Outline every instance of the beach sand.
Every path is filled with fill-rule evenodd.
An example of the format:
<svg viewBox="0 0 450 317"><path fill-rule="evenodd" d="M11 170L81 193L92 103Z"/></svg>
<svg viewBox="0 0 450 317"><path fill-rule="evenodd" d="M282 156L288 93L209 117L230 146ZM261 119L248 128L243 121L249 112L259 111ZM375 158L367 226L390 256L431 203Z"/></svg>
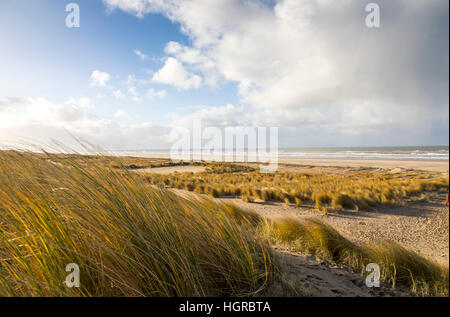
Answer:
<svg viewBox="0 0 450 317"><path fill-rule="evenodd" d="M346 211L330 212L326 215L319 212L314 205L303 205L299 208L293 204L287 205L283 203L271 201L267 202L257 201L250 203L245 202L238 198L223 197L218 199L224 202L232 203L244 209L253 211L267 218L289 217L298 218L314 218L328 223L344 236L350 240L358 244L389 240L394 241L406 248L414 251L426 257L448 265L449 261L449 207L445 205L445 195L435 193L430 195L426 201L415 201L407 200L405 205L392 207L381 206L369 211ZM181 195L199 195L195 193L176 189L171 189Z"/></svg>
<svg viewBox="0 0 450 317"><path fill-rule="evenodd" d="M177 172L190 172L195 173L204 171L206 168L203 166L193 166L188 165L184 166L179 166L159 167L147 168L137 169L134 171L141 173L148 173L165 174Z"/></svg>
<svg viewBox="0 0 450 317"><path fill-rule="evenodd" d="M347 238L356 243L371 243L376 241L391 240L426 257L439 261L448 265L449 259L449 207L445 205L445 195L432 194L427 201L407 201L406 206L386 207L378 207L371 211L346 211L334 212L324 215L317 211L314 206L306 206L298 207L293 205L287 206L281 203L273 202L266 202L247 203L239 199L221 199L234 203L243 208L254 211L268 218L280 217L309 218L316 218L328 223Z"/></svg>
<svg viewBox="0 0 450 317"><path fill-rule="evenodd" d="M353 167L366 167L373 168L394 169L394 168L422 170L440 172L444 172L449 170L449 160L374 160L348 159L313 159L291 158L280 158L278 163L287 164L305 165L324 166Z"/></svg>
<svg viewBox="0 0 450 317"><path fill-rule="evenodd" d="M404 247L430 259L448 266L449 262L449 208L445 206L441 196L436 194L423 202L407 202L406 206L396 207L381 207L374 211L344 212L330 213L326 215L321 214L312 206L289 206L276 202L260 202L248 203L236 198L216 198L225 202L231 202L244 209L253 211L268 218L286 217L301 218L315 218L330 224L342 235L357 244L371 243L386 240L395 241ZM384 283L378 288L368 288L365 284L365 276L344 266L328 262L316 257L297 253L275 246L275 253L281 265L283 280L304 291L300 296L352 297L356 296L361 297L381 296L396 297L412 296L408 289L397 287L393 289ZM194 193L176 189L172 189L180 195L199 195ZM281 291L275 296L285 296Z"/></svg>
<svg viewBox="0 0 450 317"><path fill-rule="evenodd" d="M360 243L371 242L379 240L392 240L427 257L449 264L449 209L445 204L445 193L438 194L434 193L425 201L407 201L405 206L387 207L378 207L371 211L347 212L343 211L324 215L320 214L314 206L305 206L297 207L293 205L289 206L276 202L264 202L247 203L238 198L219 198L222 200L232 202L241 207L252 210L267 217L309 217L318 218L330 224L346 237L355 242ZM282 158L280 163L278 171L327 173L332 174L356 171L386 170L395 173L401 173L411 169L442 173L448 175L448 161L398 160L311 159L289 158ZM143 173L201 172L206 168L202 166L172 166L137 170ZM246 163L257 168L256 163ZM181 193L197 194L176 190Z"/></svg>
<svg viewBox="0 0 450 317"><path fill-rule="evenodd" d="M332 212L325 215L317 211L314 206L304 206L298 207L292 204L288 206L278 202L260 202L247 203L237 198L215 198L222 201L232 203L246 210L252 211L269 218L285 217L318 219L331 225L342 235L357 244L373 243L379 241L393 241L427 258L449 266L449 207L444 205L444 196L436 193L429 196L428 201L407 201L405 206L391 207L380 207L370 211L346 211ZM315 296L340 297L357 296L361 297L382 296L394 297L412 296L408 289L397 287L393 289L383 283L380 288L368 288L365 284L365 276L344 266L328 262L314 256L310 256L293 252L282 247L275 246L275 254L281 263L283 280L305 291L299 296ZM195 196L199 194L182 190L171 189L180 195ZM275 296L284 296L282 291Z"/></svg>
<svg viewBox="0 0 450 317"><path fill-rule="evenodd" d="M383 206L377 207L370 211L332 211L325 215L321 213L312 205L303 205L299 207L278 202L266 202L258 201L247 203L238 198L216 198L225 202L231 202L244 209L250 210L268 218L285 217L318 219L329 224L348 239L358 244L370 243L388 240L397 242L404 247L432 260L448 265L449 261L449 207L445 206L445 193L432 193L423 201L407 200L404 206L389 207ZM410 296L409 291L397 288L393 290L385 285L380 288L367 288L360 274L349 269L308 255L294 253L284 249L275 247L275 252L283 268L283 277L290 283L299 287L307 293L301 295L338 296ZM423 170L448 176L448 161L400 160L315 159L280 158L278 171L337 174L359 171L376 171L382 170L394 173L411 173L411 170ZM205 168L201 166L173 166L139 170L145 173L202 172ZM196 196L200 194L182 190L171 189L181 195ZM253 167L258 167L257 163L245 163ZM284 296L281 292L276 296Z"/></svg>
<svg viewBox="0 0 450 317"><path fill-rule="evenodd" d="M327 159L319 158L293 158L280 157L277 162L281 165L297 165L298 167L307 166L324 167L361 168L388 169L393 169L397 168L404 169L411 169L438 172L445 172L449 170L449 160L385 160L381 159L377 160L371 159L339 159L325 158ZM158 154L156 155L148 155L142 156L147 158L162 159L170 159L169 155ZM259 163L254 163L248 162L257 165ZM243 162L235 162L238 164Z"/></svg>

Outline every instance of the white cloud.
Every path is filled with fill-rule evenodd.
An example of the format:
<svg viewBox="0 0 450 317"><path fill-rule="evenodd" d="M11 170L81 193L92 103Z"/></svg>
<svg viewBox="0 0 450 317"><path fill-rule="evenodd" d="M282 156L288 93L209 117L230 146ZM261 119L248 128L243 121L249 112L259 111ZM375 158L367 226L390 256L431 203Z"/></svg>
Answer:
<svg viewBox="0 0 450 317"><path fill-rule="evenodd" d="M191 64L196 64L201 63L205 61L205 56L201 54L199 50L192 48L184 46L176 42L172 41L171 41L166 44L165 51L168 54L174 55L182 61Z"/></svg>
<svg viewBox="0 0 450 317"><path fill-rule="evenodd" d="M127 111L120 109L119 110L115 112L114 117L119 118L126 118L130 117L130 115Z"/></svg>
<svg viewBox="0 0 450 317"><path fill-rule="evenodd" d="M198 71L203 74L204 78L204 82L208 85L215 88L220 77L220 73L217 71L215 62L212 58L207 56L201 52L201 50L182 45L173 41L171 41L166 44L165 51L167 54L175 56L178 60L189 65L194 69Z"/></svg>
<svg viewBox="0 0 450 317"><path fill-rule="evenodd" d="M128 92L134 96L138 95L137 94L136 89L138 89L134 86L129 86L128 88Z"/></svg>
<svg viewBox="0 0 450 317"><path fill-rule="evenodd" d="M175 113L170 114L172 121L172 126L180 126L190 128L195 120L200 120L203 126L214 126L218 127L235 126L244 126L249 124L250 118L248 114L245 114L243 107L237 107L233 105L229 104L221 107L205 107L201 108L194 113L186 116L180 116Z"/></svg>
<svg viewBox="0 0 450 317"><path fill-rule="evenodd" d="M202 81L201 77L192 73L187 72L181 63L177 59L170 57L166 59L164 66L153 75L152 82L172 85L178 88L186 90L193 88L200 88Z"/></svg>
<svg viewBox="0 0 450 317"><path fill-rule="evenodd" d="M88 142L105 148L122 150L133 149L169 148L168 143L170 128L146 122L139 124L122 124L92 115L86 107L86 99L70 99L60 104L55 103L44 97L36 98L9 98L5 100L0 100L0 146L9 145L19 147L25 144L34 146L38 150L43 146L49 145L52 140L56 140L72 149L78 149L79 145L67 132ZM128 118L128 113L124 110L120 110L115 113L115 117L119 119Z"/></svg>
<svg viewBox="0 0 450 317"><path fill-rule="evenodd" d="M128 91L131 95L131 99L135 102L140 102L141 100L141 98L137 92L137 90L136 86L128 86Z"/></svg>
<svg viewBox="0 0 450 317"><path fill-rule="evenodd" d="M448 17L448 1L436 1L380 0L382 26L378 29L365 27L365 6L369 1L344 0L340 1L320 0L239 1L235 0L202 1L180 0L103 0L110 9L118 8L141 17L147 13L161 13L181 26L182 32L189 36L192 44L188 47L175 42L168 42L164 50L169 56L163 68L154 75L154 82L168 83L184 89L197 86L189 83L183 64L203 76L205 84L213 85L221 81L237 82L242 103L250 106L253 119L259 122L273 122L282 126L305 127L347 135L370 133L375 135L389 131L394 135L400 126L406 131L432 129L436 118L433 114L438 113L442 117L448 117Z"/></svg>
<svg viewBox="0 0 450 317"><path fill-rule="evenodd" d="M78 100L78 105L79 103L80 108L86 108L84 109L92 108L93 106L89 98L85 97L83 97Z"/></svg>
<svg viewBox="0 0 450 317"><path fill-rule="evenodd" d="M139 50L134 50L134 52L141 60L142 61L143 61L147 59L148 59L148 55L147 55L143 53Z"/></svg>
<svg viewBox="0 0 450 317"><path fill-rule="evenodd" d="M107 85L106 84L110 79L111 75L106 72L103 72L98 70L94 70L91 75L90 78L90 84L93 86L99 86L103 87Z"/></svg>
<svg viewBox="0 0 450 317"><path fill-rule="evenodd" d="M142 18L145 13L148 13L163 7L165 6L164 2L160 0L155 1L139 0L103 0L103 1L111 11L117 7L125 11L136 15L137 17Z"/></svg>
<svg viewBox="0 0 450 317"><path fill-rule="evenodd" d="M15 107L8 107L9 111L0 114L0 126L6 128L24 124L48 124L61 126L67 124L71 124L75 122L80 122L87 119L86 110L92 106L88 98L83 98L77 99L71 98L61 104L56 104L43 97L36 98L25 98L19 103L13 105L10 101L8 104Z"/></svg>
<svg viewBox="0 0 450 317"><path fill-rule="evenodd" d="M167 91L165 90L156 90L151 88L151 89L148 90L147 95L149 98L153 98L156 97L162 99L167 95Z"/></svg>
<svg viewBox="0 0 450 317"><path fill-rule="evenodd" d="M435 129L448 133L448 13L448 1L378 0L381 10L381 29L370 29L365 26L365 4L371 0L287 0L269 1L215 0L102 0L110 10L119 9L141 17L147 13L161 13L174 22L190 39L188 46L172 41L166 44L164 65L147 81L129 76L121 92L136 101L140 100L140 91L150 97L163 98L165 90L144 89L143 85L151 82L171 85L185 90L207 85L214 86L229 82L235 83L239 89L240 106L204 107L186 116L172 115L173 124L188 125L193 119L200 118L210 125L249 125L295 127L295 144L309 144L344 145L341 140L355 140L359 145L370 139L377 145L383 136L390 142L421 143L421 136ZM0 129L11 129L33 136L39 127L44 127L48 136L57 135L56 129L68 128L104 145L140 148L161 147L167 128L148 123L136 125L123 125L88 114L92 103L77 99L55 104L46 98L0 99ZM90 79L93 86L107 86L112 76L95 69Z"/></svg>
<svg viewBox="0 0 450 317"><path fill-rule="evenodd" d="M4 111L5 112L13 110L15 105L26 104L27 102L27 100L23 98L13 97L9 97L4 100L0 100L0 112Z"/></svg>
<svg viewBox="0 0 450 317"><path fill-rule="evenodd" d="M133 84L137 81L134 75L129 74L127 78L127 85L135 85Z"/></svg>
<svg viewBox="0 0 450 317"><path fill-rule="evenodd" d="M117 99L124 99L125 97L125 95L120 91L122 90L113 90L113 92L112 92L114 97Z"/></svg>
<svg viewBox="0 0 450 317"><path fill-rule="evenodd" d="M149 84L150 80L142 79L138 79L133 75L129 74L126 81L127 86L137 86Z"/></svg>

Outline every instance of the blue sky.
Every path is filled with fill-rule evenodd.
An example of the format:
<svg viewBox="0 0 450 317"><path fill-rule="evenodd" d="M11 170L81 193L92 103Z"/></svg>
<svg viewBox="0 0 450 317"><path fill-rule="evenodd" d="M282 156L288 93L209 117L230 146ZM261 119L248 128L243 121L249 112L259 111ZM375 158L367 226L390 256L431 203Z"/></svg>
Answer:
<svg viewBox="0 0 450 317"><path fill-rule="evenodd" d="M207 105L237 102L235 84L229 83L220 89L201 88L189 91L180 91L170 86L155 84L138 87L138 91L144 94L149 89L168 91L167 97L156 100L143 100L139 103L118 100L104 89L91 87L88 80L93 70L98 69L107 71L111 76L110 84L123 91L129 74L138 79L148 80L151 76L150 71L159 69L164 63L164 47L169 40L185 44L190 43L189 38L179 31L179 26L159 14L151 14L142 20L118 10L108 13L102 2L89 0L77 1L80 7L81 28L65 28L65 5L71 1L30 1L20 0L1 2L0 7L0 37L8 44L3 46L0 54L2 70L0 80L4 83L0 88L0 95L5 96L25 95L30 96L48 96L55 102L62 102L71 97L87 96L96 104L95 114L111 119L116 111L125 108L137 115L133 118L138 122L154 121L163 124L168 123L168 113L172 111L181 112L180 108ZM133 51L137 49L150 57L143 62ZM107 95L101 99L96 95Z"/></svg>
<svg viewBox="0 0 450 317"><path fill-rule="evenodd" d="M335 146L448 145L448 1L378 1L381 8L381 28L375 29L365 26L365 1L344 1L338 5L330 1L224 1L87 0L69 1L35 0L5 0L0 2L0 38L2 42L0 53L0 141L22 138L45 142L51 139L65 140L64 131L68 130L90 141L112 148L158 148L171 146L167 136L173 126L189 126L194 119L201 119L204 124L222 127L235 125L280 127L280 146ZM65 27L65 6L72 1L80 6L80 28Z"/></svg>

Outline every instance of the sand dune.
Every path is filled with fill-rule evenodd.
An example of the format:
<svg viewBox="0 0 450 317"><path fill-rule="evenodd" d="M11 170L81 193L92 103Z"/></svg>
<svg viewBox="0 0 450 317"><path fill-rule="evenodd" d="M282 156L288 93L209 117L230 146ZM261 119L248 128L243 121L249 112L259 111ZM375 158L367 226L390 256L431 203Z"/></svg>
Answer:
<svg viewBox="0 0 450 317"><path fill-rule="evenodd" d="M407 248L432 259L448 264L449 260L449 211L445 204L445 194L430 196L429 201L417 202L408 202L405 206L389 207L378 207L372 211L344 212L331 213L324 215L318 213L313 206L307 206L297 207L293 205L287 206L281 203L272 202L266 203L247 203L239 199L223 199L232 202L243 208L250 209L267 217L283 217L288 216L296 218L309 217L317 218L328 223L352 241L359 243L368 243L380 240L393 240Z"/></svg>

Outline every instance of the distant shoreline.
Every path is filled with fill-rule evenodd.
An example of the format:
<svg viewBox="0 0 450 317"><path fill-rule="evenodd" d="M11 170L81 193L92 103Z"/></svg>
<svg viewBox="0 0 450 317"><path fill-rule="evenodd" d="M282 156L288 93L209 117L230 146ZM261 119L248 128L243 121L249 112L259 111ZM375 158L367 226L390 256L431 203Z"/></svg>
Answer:
<svg viewBox="0 0 450 317"><path fill-rule="evenodd" d="M330 166L349 167L360 167L395 168L412 169L432 171L441 172L449 171L449 160L406 160L384 159L355 159L351 158L341 159L317 159L289 158L280 158L279 163L295 164L302 165Z"/></svg>
<svg viewBox="0 0 450 317"><path fill-rule="evenodd" d="M308 165L321 166L352 167L361 167L382 168L391 169L395 168L410 169L423 170L437 172L445 172L449 170L449 160L426 160L422 159L408 160L384 159L365 159L343 158L336 159L330 158L298 158L292 157L288 158L284 157L279 157L278 162L280 164ZM144 155L135 155L141 157L157 159L170 159L170 155L156 154L155 155L148 154ZM243 162L235 162L239 164Z"/></svg>
<svg viewBox="0 0 450 317"><path fill-rule="evenodd" d="M360 160L364 161L371 160L376 161L380 160L411 161L449 161L449 150L448 146L417 146L413 147L353 147L331 148L284 148L272 149L268 148L267 152L263 149L256 154L261 157L278 155L279 160L292 159L296 160L303 159L307 160L311 159L338 160ZM170 150L151 150L111 151L120 155L135 155L156 157L154 156L168 157ZM219 157L235 155L245 157L250 149L226 149L224 148L215 150ZM202 153L206 160L209 152L201 149L182 149L188 154L200 156ZM258 149L253 149L251 154L256 155L254 151Z"/></svg>

